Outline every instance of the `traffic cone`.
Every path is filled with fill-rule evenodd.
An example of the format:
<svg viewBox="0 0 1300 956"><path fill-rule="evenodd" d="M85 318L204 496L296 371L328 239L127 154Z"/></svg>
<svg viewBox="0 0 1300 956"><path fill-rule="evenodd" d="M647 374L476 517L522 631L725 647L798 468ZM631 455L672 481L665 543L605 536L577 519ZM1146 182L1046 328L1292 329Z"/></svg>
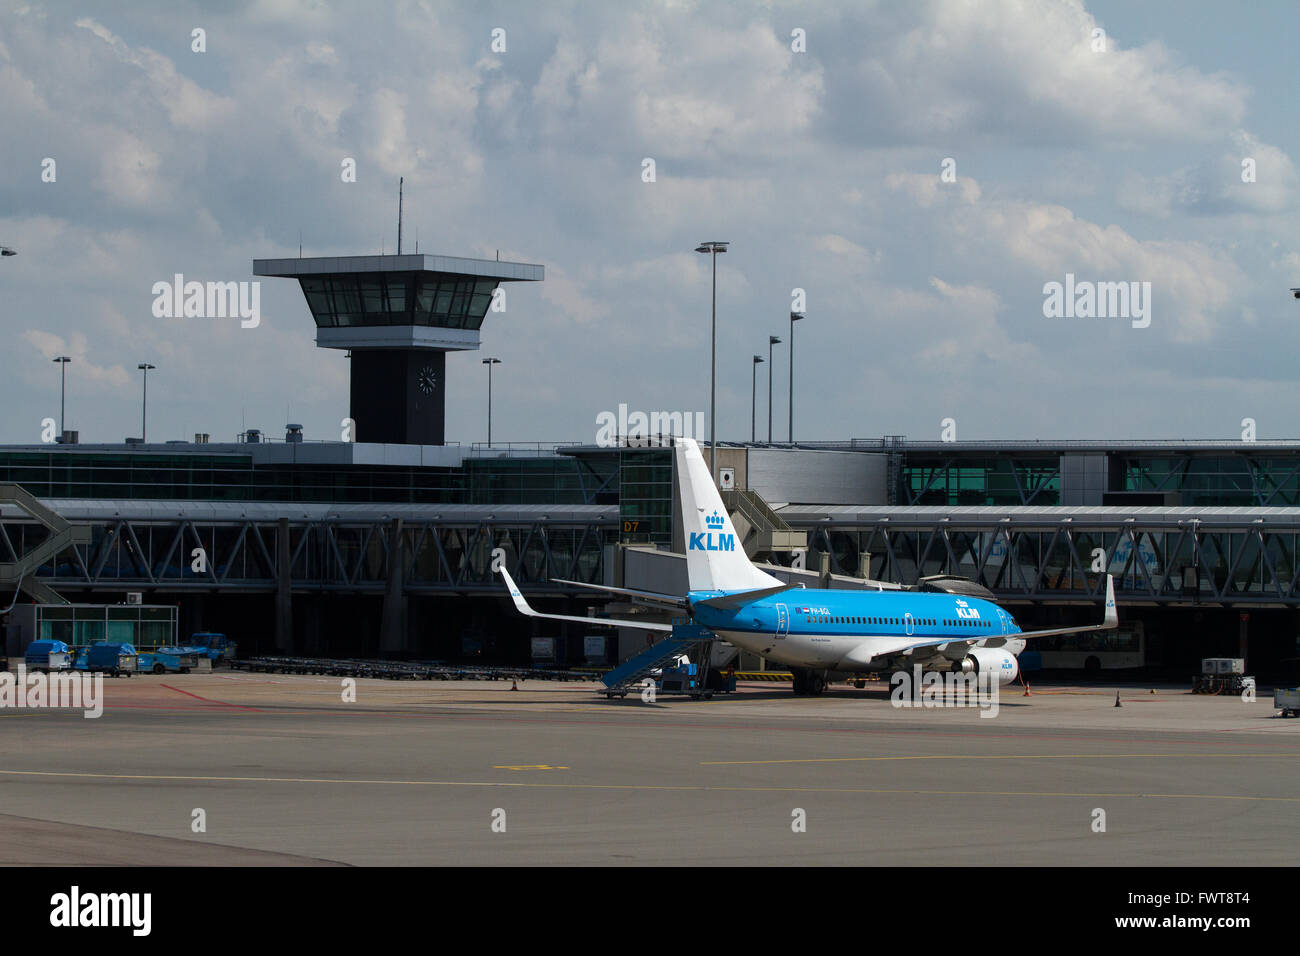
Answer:
<svg viewBox="0 0 1300 956"><path fill-rule="evenodd" d="M1117 708L1121 707L1120 693L1117 689L1115 702L1114 706Z"/></svg>
<svg viewBox="0 0 1300 956"><path fill-rule="evenodd" d="M511 691L518 691L517 680L512 679L512 686Z"/></svg>

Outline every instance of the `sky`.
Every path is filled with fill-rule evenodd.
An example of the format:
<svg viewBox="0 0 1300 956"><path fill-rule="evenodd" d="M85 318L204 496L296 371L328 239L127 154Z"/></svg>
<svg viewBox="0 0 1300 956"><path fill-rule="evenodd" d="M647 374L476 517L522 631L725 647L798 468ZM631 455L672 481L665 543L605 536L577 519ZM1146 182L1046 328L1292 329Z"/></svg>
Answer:
<svg viewBox="0 0 1300 956"><path fill-rule="evenodd" d="M797 3L251 2L0 3L0 243L19 252L0 260L0 443L34 443L59 411L59 355L68 355L66 425L89 443L140 434L141 363L149 363L149 439L233 438L244 427L279 436L287 422L303 423L308 440L337 440L349 408L345 354L314 346L314 325L295 281L263 279L260 322L153 314L157 281L249 282L257 258L394 252L398 177L405 177L404 250L544 264L545 282L507 285L506 309L485 319L481 351L448 355L447 440L467 444L487 438L487 371L479 361L493 355L493 438L498 442L594 441L602 411L709 412L711 263L693 250L704 239L732 243L717 263L717 428L720 441L750 438L753 360L776 334L773 437L788 436L789 312L801 289L807 317L795 327L795 439L1239 439L1249 418L1259 439L1296 438L1299 266L1295 41L1300 4L1105 0L911 0ZM1050 314L1051 283L1135 292L1122 315ZM758 365L757 432L767 435L767 364Z"/></svg>

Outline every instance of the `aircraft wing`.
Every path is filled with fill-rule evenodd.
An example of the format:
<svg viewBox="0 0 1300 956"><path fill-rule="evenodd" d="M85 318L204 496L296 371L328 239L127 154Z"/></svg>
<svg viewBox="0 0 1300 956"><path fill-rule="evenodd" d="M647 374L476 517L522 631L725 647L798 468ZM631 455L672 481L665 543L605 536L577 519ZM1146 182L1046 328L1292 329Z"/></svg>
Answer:
<svg viewBox="0 0 1300 956"><path fill-rule="evenodd" d="M613 594L632 597L676 608L686 609L688 605L682 597L659 593L627 588L609 586L552 578L552 582L573 586L601 591Z"/></svg>
<svg viewBox="0 0 1300 956"><path fill-rule="evenodd" d="M614 627L623 626L655 631L671 632L674 627L669 624L629 620L619 620L604 618L595 618L573 615L560 615L538 612L529 605L516 584L503 566L499 571L505 580L511 597L517 609L526 616Z"/></svg>
<svg viewBox="0 0 1300 956"><path fill-rule="evenodd" d="M1113 576L1107 574L1107 580L1105 604L1103 623L1099 625L1066 627L1024 632L1011 636L1024 638L1028 638L1115 629L1118 625L1118 619L1113 586Z"/></svg>
<svg viewBox="0 0 1300 956"><path fill-rule="evenodd" d="M974 638L945 637L916 640L901 636L891 640L880 638L849 652L842 663L862 665L884 658L896 656L910 656L919 649L932 648L951 657L947 652L949 647L959 647L967 650L972 647L1001 647L1016 639L1115 629L1118 624L1112 577L1108 574L1104 615L1102 624L1066 627Z"/></svg>

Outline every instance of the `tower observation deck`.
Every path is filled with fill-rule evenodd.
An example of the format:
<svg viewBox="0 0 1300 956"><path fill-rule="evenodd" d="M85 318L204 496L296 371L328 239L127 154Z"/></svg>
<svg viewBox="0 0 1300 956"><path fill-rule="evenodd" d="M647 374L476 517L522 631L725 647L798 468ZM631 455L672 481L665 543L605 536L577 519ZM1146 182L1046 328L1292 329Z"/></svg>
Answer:
<svg viewBox="0 0 1300 956"><path fill-rule="evenodd" d="M444 445L445 439L446 353L480 348L480 330L500 283L544 280L542 265L455 257L416 254L402 255L269 259L254 260L254 275L297 279L317 327L316 345L324 347L351 351L350 416L355 423L354 440L379 443Z"/></svg>

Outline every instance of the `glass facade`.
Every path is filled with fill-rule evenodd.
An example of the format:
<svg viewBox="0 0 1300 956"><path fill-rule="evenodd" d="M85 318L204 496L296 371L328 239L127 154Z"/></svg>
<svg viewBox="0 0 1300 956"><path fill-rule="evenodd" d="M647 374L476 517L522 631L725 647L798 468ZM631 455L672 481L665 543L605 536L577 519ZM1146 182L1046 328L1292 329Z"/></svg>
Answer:
<svg viewBox="0 0 1300 956"><path fill-rule="evenodd" d="M672 538L672 450L635 448L571 455L466 458L458 468L347 464L259 463L251 453L85 451L57 446L48 450L0 450L0 482L15 482L40 498L124 499L413 504L620 504L623 540L668 545ZM1107 492L1172 494L1170 503L1191 506L1300 506L1300 456L1255 457L1243 454L1131 455L1113 452L1105 481ZM899 484L891 491L889 504L927 506L1061 505L1061 458L1053 454L947 455L927 451L903 454Z"/></svg>
<svg viewBox="0 0 1300 956"><path fill-rule="evenodd" d="M1172 501L1187 506L1300 506L1300 455L1263 457L1240 454L1130 454L1111 452L1106 492L1157 493L1178 496ZM995 456L940 455L925 453L906 453L902 466L902 493L889 504L954 506L1029 505L1052 505L1061 504L1061 457L1011 453Z"/></svg>
<svg viewBox="0 0 1300 956"><path fill-rule="evenodd" d="M62 641L72 646L85 646L101 641L129 643L142 650L175 645L177 641L177 607L172 605L134 605L114 606L92 605L34 605L36 639Z"/></svg>
<svg viewBox="0 0 1300 956"><path fill-rule="evenodd" d="M1180 493L1182 505L1293 506L1300 504L1300 458L1258 457L1243 455L1208 456L1123 457L1124 490L1138 492L1154 491Z"/></svg>
<svg viewBox="0 0 1300 956"><path fill-rule="evenodd" d="M529 459L524 458L471 460L465 462L465 503L474 504L617 504L618 488L615 478L616 460L598 458L592 459L558 456L553 458Z"/></svg>
<svg viewBox="0 0 1300 956"><path fill-rule="evenodd" d="M15 482L40 498L272 501L337 503L562 504L612 504L617 502L616 460L563 457L466 459L460 468L300 464L255 464L250 456L53 451L0 453L0 483Z"/></svg>
<svg viewBox="0 0 1300 956"><path fill-rule="evenodd" d="M619 481L620 527L620 540L628 543L671 544L673 504L672 496L673 480L673 454L671 449L627 449L620 452Z"/></svg>
<svg viewBox="0 0 1300 956"><path fill-rule="evenodd" d="M499 280L423 272L349 274L304 278L299 280L317 327L343 327L384 325L437 327L479 330Z"/></svg>
<svg viewBox="0 0 1300 956"><path fill-rule="evenodd" d="M1060 502L1060 457L1031 457L955 458L932 456L908 455L903 465L903 486L908 499L890 504L956 506L965 505L1054 505Z"/></svg>

